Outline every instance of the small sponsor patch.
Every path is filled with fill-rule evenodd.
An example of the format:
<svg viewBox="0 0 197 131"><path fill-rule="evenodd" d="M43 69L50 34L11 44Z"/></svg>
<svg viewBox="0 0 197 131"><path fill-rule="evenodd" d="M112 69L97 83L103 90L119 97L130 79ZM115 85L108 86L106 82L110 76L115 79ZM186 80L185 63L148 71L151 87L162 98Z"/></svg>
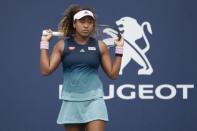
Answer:
<svg viewBox="0 0 197 131"><path fill-rule="evenodd" d="M85 50L83 49L81 49L80 52L85 52Z"/></svg>
<svg viewBox="0 0 197 131"><path fill-rule="evenodd" d="M70 46L67 48L71 51L75 50L77 48L74 46Z"/></svg>
<svg viewBox="0 0 197 131"><path fill-rule="evenodd" d="M88 47L88 50L96 50L96 47Z"/></svg>

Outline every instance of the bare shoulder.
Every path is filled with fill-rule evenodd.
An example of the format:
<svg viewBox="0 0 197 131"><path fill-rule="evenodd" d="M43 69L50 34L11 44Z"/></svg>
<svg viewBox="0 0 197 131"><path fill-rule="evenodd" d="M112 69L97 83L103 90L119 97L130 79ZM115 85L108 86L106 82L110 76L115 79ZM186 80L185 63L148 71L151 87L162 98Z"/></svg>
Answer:
<svg viewBox="0 0 197 131"><path fill-rule="evenodd" d="M61 39L55 44L54 49L62 53L64 49L64 39Z"/></svg>
<svg viewBox="0 0 197 131"><path fill-rule="evenodd" d="M99 40L98 43L99 43L99 47L102 55L104 53L107 51L108 51L108 49L105 43L104 42Z"/></svg>

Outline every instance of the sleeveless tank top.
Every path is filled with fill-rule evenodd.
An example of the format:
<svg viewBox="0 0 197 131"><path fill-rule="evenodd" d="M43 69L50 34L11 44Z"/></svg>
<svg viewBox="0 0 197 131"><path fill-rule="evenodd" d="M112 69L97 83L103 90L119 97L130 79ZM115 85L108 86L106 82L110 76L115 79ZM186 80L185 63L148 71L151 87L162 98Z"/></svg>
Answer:
<svg viewBox="0 0 197 131"><path fill-rule="evenodd" d="M62 94L61 98L65 100L76 101L82 101L94 99L99 97L103 97L104 94L103 89L103 85L98 75L98 69L100 65L100 52L99 48L98 43L94 38L90 37L89 41L85 45L81 45L75 41L73 36L70 37L64 40L64 50L61 58L63 69L64 78L63 81L63 86L61 96Z"/></svg>

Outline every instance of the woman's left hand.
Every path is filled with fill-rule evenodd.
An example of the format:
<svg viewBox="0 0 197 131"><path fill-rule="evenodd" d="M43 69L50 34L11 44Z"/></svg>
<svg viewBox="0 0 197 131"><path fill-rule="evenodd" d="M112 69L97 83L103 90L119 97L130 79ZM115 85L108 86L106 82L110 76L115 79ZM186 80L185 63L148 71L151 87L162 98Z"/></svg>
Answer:
<svg viewBox="0 0 197 131"><path fill-rule="evenodd" d="M120 40L118 42L118 39L115 39L114 41L116 46L123 47L124 45L124 38L121 36Z"/></svg>

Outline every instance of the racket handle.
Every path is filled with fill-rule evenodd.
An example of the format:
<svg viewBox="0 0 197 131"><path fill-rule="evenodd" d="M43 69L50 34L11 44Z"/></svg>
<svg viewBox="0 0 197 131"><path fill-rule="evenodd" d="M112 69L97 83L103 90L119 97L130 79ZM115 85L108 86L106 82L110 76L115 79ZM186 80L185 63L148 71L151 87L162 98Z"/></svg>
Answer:
<svg viewBox="0 0 197 131"><path fill-rule="evenodd" d="M48 35L52 33L52 36L64 36L64 33L62 32L54 32L56 31L48 32L47 30L43 30L42 35Z"/></svg>
<svg viewBox="0 0 197 131"><path fill-rule="evenodd" d="M118 34L118 40L119 42L122 36L119 32Z"/></svg>

